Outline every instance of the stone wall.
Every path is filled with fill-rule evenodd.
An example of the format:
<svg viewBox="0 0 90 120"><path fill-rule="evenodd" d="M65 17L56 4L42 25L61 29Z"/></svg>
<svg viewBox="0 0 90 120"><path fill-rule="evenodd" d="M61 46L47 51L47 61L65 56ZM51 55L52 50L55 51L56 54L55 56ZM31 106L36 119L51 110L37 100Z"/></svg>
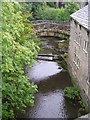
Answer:
<svg viewBox="0 0 90 120"><path fill-rule="evenodd" d="M88 31L80 25L75 21L72 18L71 23L70 39L69 46L69 56L68 61L69 71L73 76L76 81L75 81L80 87L82 92L82 96L87 104L88 102L88 97L90 101L90 97L88 92L89 92L90 83L89 81L88 66L89 65L88 60L88 52L87 47L88 43L87 45L89 39L90 33L90 32L86 32ZM86 49L85 47L86 45Z"/></svg>
<svg viewBox="0 0 90 120"><path fill-rule="evenodd" d="M70 27L69 23L63 22L48 21L34 21L36 22L32 22L34 27L34 29L37 35L40 36L52 36L56 37L65 38L67 39L69 37L70 31Z"/></svg>

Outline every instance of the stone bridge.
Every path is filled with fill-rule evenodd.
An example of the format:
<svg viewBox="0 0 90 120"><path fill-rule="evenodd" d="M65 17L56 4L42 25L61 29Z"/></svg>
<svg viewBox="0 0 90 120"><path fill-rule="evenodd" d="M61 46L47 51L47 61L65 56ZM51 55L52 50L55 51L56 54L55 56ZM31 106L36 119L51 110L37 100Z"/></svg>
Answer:
<svg viewBox="0 0 90 120"><path fill-rule="evenodd" d="M52 36L66 39L69 38L70 31L70 27L69 22L58 22L46 20L40 20L31 22L31 24L32 22L36 33L39 37L46 36Z"/></svg>

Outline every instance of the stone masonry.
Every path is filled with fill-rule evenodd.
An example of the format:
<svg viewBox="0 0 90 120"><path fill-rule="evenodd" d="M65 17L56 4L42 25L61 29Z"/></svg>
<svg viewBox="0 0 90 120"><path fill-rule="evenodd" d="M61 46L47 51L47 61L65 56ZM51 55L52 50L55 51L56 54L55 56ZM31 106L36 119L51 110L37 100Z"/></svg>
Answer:
<svg viewBox="0 0 90 120"><path fill-rule="evenodd" d="M33 22L34 29L37 35L41 37L42 36L51 36L63 38L68 38L70 33L70 27L69 23L64 22L60 22L48 21L39 21L41 20Z"/></svg>
<svg viewBox="0 0 90 120"><path fill-rule="evenodd" d="M75 80L76 83L80 86L82 93L82 97L87 104L89 103L90 99L90 91L89 93L90 87L90 28L88 23L89 21L88 16L90 11L88 11L88 7L90 7L89 5L88 5L76 12L71 15L71 30L70 34L69 51L69 57L68 61L69 71Z"/></svg>

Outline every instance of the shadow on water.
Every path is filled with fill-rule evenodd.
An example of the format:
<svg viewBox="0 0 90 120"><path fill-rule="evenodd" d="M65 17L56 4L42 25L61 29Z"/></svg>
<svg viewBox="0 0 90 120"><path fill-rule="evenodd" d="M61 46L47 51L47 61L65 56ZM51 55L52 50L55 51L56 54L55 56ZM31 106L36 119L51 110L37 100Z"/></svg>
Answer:
<svg viewBox="0 0 90 120"><path fill-rule="evenodd" d="M78 115L78 106L77 106L73 104L67 99L65 98L64 93L64 88L68 86L72 86L72 84L70 76L68 72L63 71L63 69L58 63L58 61L54 62L56 61L37 60L33 65L32 68L28 68L30 67L26 66L27 75L30 79L31 81L35 82L38 86L38 93L36 93L35 98L35 106L31 108L32 107L28 107L25 117L28 118L68 118L76 118ZM54 54L54 50L51 48L57 47L58 42L57 41L59 40L54 41L55 39L53 38L49 40L49 38L47 38L46 42L44 39L42 51L40 51L40 54Z"/></svg>

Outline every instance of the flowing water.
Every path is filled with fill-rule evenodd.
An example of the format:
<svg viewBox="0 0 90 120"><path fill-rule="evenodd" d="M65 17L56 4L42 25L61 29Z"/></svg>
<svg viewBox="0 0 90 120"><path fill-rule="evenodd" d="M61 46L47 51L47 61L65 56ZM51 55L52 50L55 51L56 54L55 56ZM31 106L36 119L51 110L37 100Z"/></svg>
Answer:
<svg viewBox="0 0 90 120"><path fill-rule="evenodd" d="M35 82L38 86L38 93L36 93L35 98L35 106L31 108L31 107L27 109L26 116L24 117L29 118L68 118L73 118L73 119L77 117L78 113L78 106L77 106L72 103L67 99L65 98L64 93L64 88L68 86L72 86L72 84L70 76L68 72L64 71L64 70L60 65L58 60L53 61L53 55L57 55L58 54L55 50L58 46L58 42L61 40L54 38L46 38L41 40L44 42L42 43L41 50L39 54L38 59L33 65L32 68L29 68L27 65L26 68L27 74L31 81Z"/></svg>

